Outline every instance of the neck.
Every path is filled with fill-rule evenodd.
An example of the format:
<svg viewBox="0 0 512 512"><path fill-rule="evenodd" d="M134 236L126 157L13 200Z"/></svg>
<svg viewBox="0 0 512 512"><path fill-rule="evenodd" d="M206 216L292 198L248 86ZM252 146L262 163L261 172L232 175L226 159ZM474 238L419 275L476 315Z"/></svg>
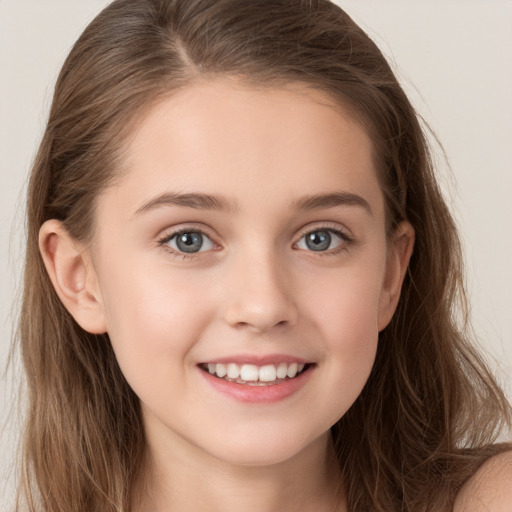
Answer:
<svg viewBox="0 0 512 512"><path fill-rule="evenodd" d="M183 451L173 446L172 454L161 449L153 451L149 445L147 462L134 491L134 512L172 512L178 510L193 510L197 512L229 512L243 510L247 512L269 512L277 510L332 512L346 511L341 485L341 478L330 435L326 433L289 460L268 466L246 466L234 465L202 453L191 454L191 450Z"/></svg>

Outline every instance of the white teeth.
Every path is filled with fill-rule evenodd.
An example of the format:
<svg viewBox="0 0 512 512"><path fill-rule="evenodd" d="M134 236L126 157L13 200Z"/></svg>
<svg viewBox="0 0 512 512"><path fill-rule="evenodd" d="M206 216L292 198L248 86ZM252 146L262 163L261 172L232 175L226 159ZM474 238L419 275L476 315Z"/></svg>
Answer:
<svg viewBox="0 0 512 512"><path fill-rule="evenodd" d="M240 374L240 368L237 364L231 363L227 365L227 376L231 379L235 379L239 378Z"/></svg>
<svg viewBox="0 0 512 512"><path fill-rule="evenodd" d="M226 367L222 364L217 364L216 367L216 373L218 377L224 377L227 373Z"/></svg>
<svg viewBox="0 0 512 512"><path fill-rule="evenodd" d="M298 364L296 363L292 363L288 368L287 375L289 378L293 378L297 374L298 368Z"/></svg>
<svg viewBox="0 0 512 512"><path fill-rule="evenodd" d="M259 376L258 367L255 365L245 364L241 366L240 372L240 376L241 380L246 381L257 381Z"/></svg>
<svg viewBox="0 0 512 512"><path fill-rule="evenodd" d="M259 380L263 382L271 382L276 380L277 372L276 367L273 365L268 365L261 367L259 370Z"/></svg>
<svg viewBox="0 0 512 512"><path fill-rule="evenodd" d="M277 378L278 378L282 379L287 377L288 367L289 366L285 363L280 363L277 369Z"/></svg>
<svg viewBox="0 0 512 512"><path fill-rule="evenodd" d="M249 364L239 365L235 363L229 363L225 364L219 363L208 363L205 367L211 375L215 375L220 378L224 378L241 383L247 382L248 383L270 383L288 378L292 379L305 368L305 363L286 363L282 362L278 366L271 364L258 367L257 365Z"/></svg>

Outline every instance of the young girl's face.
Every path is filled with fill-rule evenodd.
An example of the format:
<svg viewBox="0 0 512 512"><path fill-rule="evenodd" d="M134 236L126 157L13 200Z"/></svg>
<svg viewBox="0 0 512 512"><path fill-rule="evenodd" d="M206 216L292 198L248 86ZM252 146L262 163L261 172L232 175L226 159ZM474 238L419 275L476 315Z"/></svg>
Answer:
<svg viewBox="0 0 512 512"><path fill-rule="evenodd" d="M125 174L98 198L89 286L125 377L141 401L148 443L156 451L212 457L237 464L262 465L286 460L327 439L329 428L347 411L361 391L372 369L379 331L388 323L395 307L411 239L406 230L396 243L386 239L384 198L374 168L371 143L363 129L321 92L296 86L273 90L256 90L225 79L187 87L156 105L139 123L128 147Z"/></svg>

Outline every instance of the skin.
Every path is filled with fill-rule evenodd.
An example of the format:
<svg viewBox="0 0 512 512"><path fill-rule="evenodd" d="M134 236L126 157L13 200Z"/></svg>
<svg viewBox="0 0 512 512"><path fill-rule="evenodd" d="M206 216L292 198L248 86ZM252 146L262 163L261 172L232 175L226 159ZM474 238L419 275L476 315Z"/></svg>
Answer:
<svg viewBox="0 0 512 512"><path fill-rule="evenodd" d="M510 512L512 501L512 452L509 451L493 457L484 463L480 469L468 480L459 493L454 504L454 512Z"/></svg>
<svg viewBox="0 0 512 512"><path fill-rule="evenodd" d="M125 174L97 199L94 243L87 248L69 237L60 222L48 221L41 230L41 251L58 295L79 324L89 332L108 332L121 369L141 401L148 444L148 460L134 493L138 510L255 511L294 510L346 510L328 429L347 411L362 390L373 365L379 333L393 317L415 235L409 223L402 223L390 239L386 236L384 199L374 169L371 140L357 122L321 92L294 86L272 90L256 90L226 79L194 84L155 105L138 125L127 149ZM255 356L285 354L313 363L307 383L291 396L273 403L247 403L222 394L207 384L197 364L241 354ZM222 195L233 206L228 212L168 204L162 193L193 193ZM207 234L201 251L184 260L169 237L182 228ZM304 196L336 192L357 196L359 201L304 210L293 205ZM314 251L305 244L305 234L339 230L328 250Z"/></svg>

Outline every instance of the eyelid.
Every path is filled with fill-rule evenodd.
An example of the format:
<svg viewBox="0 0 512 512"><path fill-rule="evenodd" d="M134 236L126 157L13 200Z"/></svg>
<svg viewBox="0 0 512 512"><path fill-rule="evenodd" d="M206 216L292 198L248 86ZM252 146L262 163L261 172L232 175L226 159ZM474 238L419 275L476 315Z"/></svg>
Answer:
<svg viewBox="0 0 512 512"><path fill-rule="evenodd" d="M316 251L298 248L299 250L303 250L318 256L331 256L336 255L342 251L347 249L347 245L354 243L354 238L350 231L336 223L325 222L317 224L310 224L302 229L296 242L294 243L294 247L307 235L319 231L327 231L333 233L343 241L337 247L323 251Z"/></svg>
<svg viewBox="0 0 512 512"><path fill-rule="evenodd" d="M209 228L202 226L192 224L188 225L184 224L163 230L158 236L158 241L160 242L166 239L168 240L177 235L184 233L193 232L197 232L202 234L213 240L215 238L216 238Z"/></svg>
<svg viewBox="0 0 512 512"><path fill-rule="evenodd" d="M320 222L318 223L312 223L306 226L300 230L297 240L299 240L306 235L313 232L321 230L331 231L339 234L346 242L353 241L354 237L348 229L336 223L330 222Z"/></svg>
<svg viewBox="0 0 512 512"><path fill-rule="evenodd" d="M157 243L160 248L173 256L181 259L196 258L208 253L220 247L220 245L215 241L216 237L210 233L210 230L203 227L199 227L196 225L183 225L179 227L169 228L168 230L164 230L157 240ZM179 251L167 245L169 241L183 233L199 233L210 240L214 248L208 250L188 253Z"/></svg>

